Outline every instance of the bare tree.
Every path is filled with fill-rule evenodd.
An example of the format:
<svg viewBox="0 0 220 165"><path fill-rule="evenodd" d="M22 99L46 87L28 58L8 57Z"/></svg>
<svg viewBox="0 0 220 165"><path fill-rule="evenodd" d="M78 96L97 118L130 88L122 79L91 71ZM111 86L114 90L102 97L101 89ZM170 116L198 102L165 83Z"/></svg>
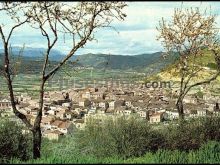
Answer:
<svg viewBox="0 0 220 165"><path fill-rule="evenodd" d="M206 10L202 12L197 8L184 9L180 8L174 10L174 14L171 21L168 24L162 17L162 21L159 22L159 27L156 28L159 32L158 40L162 40L162 44L166 51L165 57L169 54L178 53L179 59L176 67L176 71L180 78L180 85L178 97L176 104L179 114L180 119L184 119L184 113L183 100L185 96L193 87L208 83L214 80L219 76L220 72L219 67L215 73L212 73L211 77L203 77L203 81L195 80L199 75L200 73L204 72L204 68L199 61L208 51L215 59L216 65L220 66L219 57L219 52L218 31L214 24L216 24L215 20L216 16L211 14L212 13L207 14Z"/></svg>
<svg viewBox="0 0 220 165"><path fill-rule="evenodd" d="M13 15L13 14L19 18L17 14L18 9L22 8L22 6L25 6L23 12L26 19L23 21L19 20L17 24L12 28L10 35L6 38L2 30L2 26L0 26L0 30L4 47L5 53L4 52L5 60L5 76L7 80L12 106L14 112L26 125L33 133L33 158L35 159L40 158L41 142L42 135L40 125L42 117L42 112L44 104L44 89L46 81L54 75L75 53L79 49L85 46L86 42L94 39L94 30L106 27L110 27L111 22L115 19L123 20L126 16L121 10L127 5L122 2L79 2L75 5L73 4L58 2L28 2L24 3L5 3L1 9L8 12L9 15ZM8 57L8 44L12 33L14 29L22 25L27 22L32 26L32 27L41 31L42 36L46 38L46 43L47 47L46 51L44 55L44 62L41 74L41 81L39 97L39 107L37 115L33 125L30 124L25 115L19 112L16 108L15 100L13 92L13 88L12 84L11 77L9 70L10 60ZM72 37L72 45L70 45L71 49L64 57L54 68L50 70L48 66L50 53L53 48L60 38L60 35L68 35ZM12 13L10 13L7 11L12 11Z"/></svg>

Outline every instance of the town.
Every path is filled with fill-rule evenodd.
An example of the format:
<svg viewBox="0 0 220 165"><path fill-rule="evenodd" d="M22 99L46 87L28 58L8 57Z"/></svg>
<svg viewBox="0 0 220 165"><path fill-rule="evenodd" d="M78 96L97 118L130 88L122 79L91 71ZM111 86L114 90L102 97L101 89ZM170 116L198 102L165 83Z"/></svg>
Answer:
<svg viewBox="0 0 220 165"><path fill-rule="evenodd" d="M133 89L132 86L126 87L117 87L107 86L80 88L72 88L60 91L45 92L44 97L44 102L43 115L41 125L42 135L50 140L54 139L57 140L62 136L74 132L75 129L84 129L89 118L97 119L100 123L107 118L121 116L129 117L130 116L135 115L141 119L152 124L162 123L166 124L170 121L178 119L179 115L175 106L175 102L177 97L177 90L173 88L166 89L162 88L150 88L140 83L139 87L135 86ZM220 115L219 103L220 97L218 96L213 96L208 89L208 86L200 86L200 91L202 91L203 95L199 97L196 93L189 94L184 98L185 112L185 117L188 118L203 116ZM26 116L32 125L38 112L39 101L38 99L34 99L23 93L16 97L17 109L21 112L26 115ZM1 99L0 104L0 113L1 117L9 117L13 120L20 121L13 113L11 106L10 99L6 97Z"/></svg>

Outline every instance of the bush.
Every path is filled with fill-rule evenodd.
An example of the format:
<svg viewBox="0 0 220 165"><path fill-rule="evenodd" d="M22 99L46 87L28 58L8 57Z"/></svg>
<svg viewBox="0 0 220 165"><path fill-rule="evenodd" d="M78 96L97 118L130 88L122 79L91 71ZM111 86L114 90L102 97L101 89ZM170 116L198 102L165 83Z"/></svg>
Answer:
<svg viewBox="0 0 220 165"><path fill-rule="evenodd" d="M88 121L88 125L85 129L78 132L75 137L76 147L83 153L91 154L95 155L99 157L106 157L117 156L123 158L142 155L148 150L157 148L159 147L152 142L158 138L147 122L139 119L135 117L131 117L130 119L126 119L126 117L120 117L113 119L109 119L100 124L96 120L92 120Z"/></svg>
<svg viewBox="0 0 220 165"><path fill-rule="evenodd" d="M200 130L197 125L195 125L192 121L190 122L185 122L187 121L177 124L179 125L174 125L168 126L168 128L164 131L165 145L164 149L176 150L187 151L191 150L198 149L203 141L203 138L201 138L200 133L201 133Z"/></svg>
<svg viewBox="0 0 220 165"><path fill-rule="evenodd" d="M13 122L6 119L1 119L0 122L0 162L4 163L5 162L9 161L9 159L13 158L17 158L22 160L26 160L30 158L31 156L31 152L30 137L26 134L22 134L22 127L16 124L16 122Z"/></svg>
<svg viewBox="0 0 220 165"><path fill-rule="evenodd" d="M220 137L220 117L214 117L198 118L180 122L171 122L171 124L167 126L162 124L152 125L141 119L131 115L130 119L123 117L114 118L102 121L98 120L89 120L84 130L77 131L74 135L69 135L58 141L50 141L46 139L43 139L42 148L42 158L38 161L33 160L27 162L34 163L36 162L41 163L127 163L189 163L218 162L220 159L220 145L219 141ZM216 141L214 142L208 142L210 141Z"/></svg>
<svg viewBox="0 0 220 165"><path fill-rule="evenodd" d="M163 131L164 136L165 140L165 145L164 149L176 150L186 151L199 149L199 147L208 141L219 141L220 139L220 118L218 117L201 117L199 118L191 119L187 121L183 121L179 123L177 124L179 125L170 125L165 129Z"/></svg>
<svg viewBox="0 0 220 165"><path fill-rule="evenodd" d="M149 124L144 120L132 116L128 120L124 117L120 117L115 119L108 119L101 123L96 120L92 120L88 121L87 126L84 130L79 131L75 136L76 148L82 153L94 155L98 157L117 157L125 159L125 158L132 157L140 156L148 152L154 152L154 153L160 149L167 150L176 150L189 152L190 150L194 150L199 149L201 145L211 140L219 141L220 137L220 117L210 117L198 118L171 124L167 126L161 125L154 126Z"/></svg>

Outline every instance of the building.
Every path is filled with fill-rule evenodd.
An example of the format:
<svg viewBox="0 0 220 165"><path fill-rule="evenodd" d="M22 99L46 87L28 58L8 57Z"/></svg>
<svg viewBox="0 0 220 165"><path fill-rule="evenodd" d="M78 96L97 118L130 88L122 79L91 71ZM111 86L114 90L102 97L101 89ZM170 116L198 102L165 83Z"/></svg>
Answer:
<svg viewBox="0 0 220 165"><path fill-rule="evenodd" d="M42 135L44 137L49 139L50 140L57 140L57 142L60 138L61 137L65 134L58 130L47 130L43 132Z"/></svg>
<svg viewBox="0 0 220 165"><path fill-rule="evenodd" d="M91 105L91 101L90 101L87 99L83 99L79 101L79 106L82 107L87 107Z"/></svg>
<svg viewBox="0 0 220 165"><path fill-rule="evenodd" d="M99 101L99 107L105 109L107 109L109 107L109 103L105 101L101 101L100 103Z"/></svg>
<svg viewBox="0 0 220 165"><path fill-rule="evenodd" d="M3 109L11 109L11 101L8 100L8 99L4 99L0 101L0 110Z"/></svg>
<svg viewBox="0 0 220 165"><path fill-rule="evenodd" d="M179 118L179 114L178 111L166 111L167 115L168 113L168 117L170 120L174 120Z"/></svg>
<svg viewBox="0 0 220 165"><path fill-rule="evenodd" d="M160 112L158 113L159 112L152 114L150 117L150 123L157 123L162 122L168 118L168 116L166 112Z"/></svg>
<svg viewBox="0 0 220 165"><path fill-rule="evenodd" d="M41 127L42 127L47 130L47 129L51 129L51 123L52 123L54 119L50 117L42 117L41 123Z"/></svg>
<svg viewBox="0 0 220 165"><path fill-rule="evenodd" d="M118 101L113 101L109 102L109 109L112 109L113 110L117 108L125 105L125 101L123 100L116 100Z"/></svg>
<svg viewBox="0 0 220 165"><path fill-rule="evenodd" d="M82 93L82 98L85 99L90 99L91 97L91 95L89 91L84 92L86 93Z"/></svg>
<svg viewBox="0 0 220 165"><path fill-rule="evenodd" d="M147 111L141 110L137 112L139 114L141 118L145 118L146 120L147 115L146 117L147 113L145 112Z"/></svg>

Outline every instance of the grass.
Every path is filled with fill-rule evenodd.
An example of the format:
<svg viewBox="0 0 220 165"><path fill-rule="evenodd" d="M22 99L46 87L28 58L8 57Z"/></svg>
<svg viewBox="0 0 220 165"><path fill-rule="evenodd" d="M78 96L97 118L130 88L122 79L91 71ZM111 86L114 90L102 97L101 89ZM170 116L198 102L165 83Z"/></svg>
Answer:
<svg viewBox="0 0 220 165"><path fill-rule="evenodd" d="M168 150L158 150L156 153L148 152L143 156L141 157L137 157L129 158L124 160L120 158L116 157L97 158L93 156L73 153L65 154L59 153L59 150L56 151L56 153L53 153L48 156L42 156L42 158L37 160L31 160L24 162L14 159L10 161L10 163L15 164L23 163L28 164L28 163L35 164L43 163L46 164L56 163L65 164L71 163L78 164L92 164L96 163L103 164L118 164L116 163L125 164L136 164L157 163L155 164L162 163L167 163L172 164L170 163L181 164L199 164L204 163L208 164L219 163L220 161L220 142L211 141L203 145L199 150L186 152L184 151L172 150L174 151Z"/></svg>

